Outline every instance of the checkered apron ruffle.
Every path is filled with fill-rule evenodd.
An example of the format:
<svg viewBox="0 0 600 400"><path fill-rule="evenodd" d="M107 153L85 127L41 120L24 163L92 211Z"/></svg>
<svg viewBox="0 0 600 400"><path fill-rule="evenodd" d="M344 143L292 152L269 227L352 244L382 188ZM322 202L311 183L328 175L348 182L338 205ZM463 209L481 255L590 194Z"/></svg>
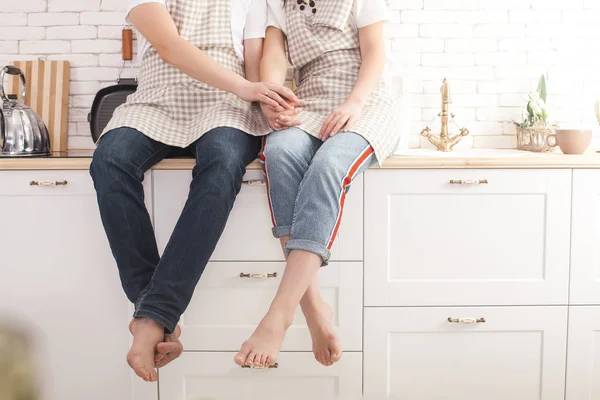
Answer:
<svg viewBox="0 0 600 400"><path fill-rule="evenodd" d="M356 84L362 61L358 33L353 12L354 0L317 0L317 14L309 15L300 10L295 0L287 0L284 4L286 16L287 34L287 45L290 61L296 70L297 96L305 102L298 119L303 123L298 127L317 137L325 120L334 109L344 103ZM395 102L388 89L386 81L382 78L363 109L362 116L351 130L364 137L373 147L380 165L392 153L400 136L397 127L397 110Z"/></svg>
<svg viewBox="0 0 600 400"><path fill-rule="evenodd" d="M103 133L119 127L131 127L158 141L171 146L187 147L207 132L218 127L229 127L238 129L252 135L263 135L271 131L257 106L242 100L232 94L207 85L190 77L163 61L155 48L150 48L144 56L141 67L138 90L127 98L127 102L116 109L111 120ZM235 52L231 28L231 0L168 0L167 7L181 36L211 56L216 62L240 75L245 76L243 62Z"/></svg>

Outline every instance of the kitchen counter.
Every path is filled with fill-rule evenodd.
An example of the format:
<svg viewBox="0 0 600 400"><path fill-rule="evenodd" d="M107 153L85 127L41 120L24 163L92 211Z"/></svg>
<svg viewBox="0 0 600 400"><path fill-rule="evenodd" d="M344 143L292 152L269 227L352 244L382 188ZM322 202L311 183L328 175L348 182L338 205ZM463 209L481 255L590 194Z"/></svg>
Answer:
<svg viewBox="0 0 600 400"><path fill-rule="evenodd" d="M593 151L583 155L565 155L559 152L542 154L512 150L476 149L467 149L449 153L442 153L432 150L422 149L400 151L385 162L382 168L387 169L426 169L455 168L459 169L470 168L486 169L509 168L600 168L600 155ZM89 168L93 151L88 149L83 151L71 151L64 153L54 153L51 157L34 158L30 157L14 158L0 158L0 171L5 170L85 170ZM153 168L159 170L172 170L191 169L194 164L194 160L190 158L165 159ZM261 169L260 163L256 160L247 169L256 170Z"/></svg>

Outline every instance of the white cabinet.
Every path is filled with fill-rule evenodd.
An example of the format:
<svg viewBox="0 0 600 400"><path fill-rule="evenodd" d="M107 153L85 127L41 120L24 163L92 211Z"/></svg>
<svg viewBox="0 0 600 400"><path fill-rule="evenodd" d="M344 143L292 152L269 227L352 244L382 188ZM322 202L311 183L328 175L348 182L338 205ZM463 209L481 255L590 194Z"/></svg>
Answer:
<svg viewBox="0 0 600 400"><path fill-rule="evenodd" d="M256 186L245 183L238 196L224 232L212 257L211 261L284 261L283 255L279 242L272 236L272 224L264 186ZM156 188L154 196L156 216L156 235L160 250L165 248L188 196L191 177L191 171L153 171L154 184ZM363 194L363 178L359 176L353 184L344 211L344 217L338 236L332 250L332 261L362 261ZM245 178L249 181L264 179L261 171L249 171Z"/></svg>
<svg viewBox="0 0 600 400"><path fill-rule="evenodd" d="M495 308L366 308L365 313L364 375L364 389L366 394L375 394L405 400L436 400L441 399L456 400L562 400L564 396L567 314L567 307L499 307ZM485 319L485 323L474 322L470 324L450 323L449 318ZM572 397L577 400L583 397Z"/></svg>
<svg viewBox="0 0 600 400"><path fill-rule="evenodd" d="M91 179L87 171L29 171L25 172L0 172L0 219L0 319L4 322L15 320L33 335L43 381L43 400L85 399L90 400L130 400L134 392L144 399L156 398L156 385L139 386L136 379L132 387L132 375L125 358L130 342L130 335L127 328L131 315L128 301L122 291L117 270L100 220L96 198ZM67 184L55 186L40 186L30 185L31 180L43 183L59 182Z"/></svg>
<svg viewBox="0 0 600 400"><path fill-rule="evenodd" d="M600 304L600 170L578 170L573 172L573 193L572 226L571 279L571 287L570 300L571 304Z"/></svg>
<svg viewBox="0 0 600 400"><path fill-rule="evenodd" d="M566 400L596 400L600 398L600 346L597 345L600 341L600 307L576 306L570 307L569 316L568 354L567 371L567 381Z"/></svg>
<svg viewBox="0 0 600 400"><path fill-rule="evenodd" d="M229 262L214 262L208 264L199 283L189 306L181 319L182 339L186 350L201 351L237 351L242 343L249 338L260 321L267 311L279 285L284 268L284 263L268 262L261 263ZM319 271L319 280L323 298L334 310L334 323L337 327L341 337L344 351L362 351L362 263L334 262ZM299 307L294 323L287 333L283 349L289 351L311 351L312 345L309 332ZM257 279L250 278L257 275L267 278Z"/></svg>
<svg viewBox="0 0 600 400"><path fill-rule="evenodd" d="M216 353L184 353L179 360L160 372L160 398L170 400L209 400L216 399L223 400L254 399L277 400L285 399L296 400L319 399L360 399L362 390L362 358L360 353L345 353L339 363L329 368L321 365L316 362L312 353L282 353L278 358L278 368L259 370L242 368L233 363L234 353Z"/></svg>
<svg viewBox="0 0 600 400"><path fill-rule="evenodd" d="M367 173L365 190L365 306L459 306L482 305L565 305L568 301L570 226L571 170L374 170Z"/></svg>

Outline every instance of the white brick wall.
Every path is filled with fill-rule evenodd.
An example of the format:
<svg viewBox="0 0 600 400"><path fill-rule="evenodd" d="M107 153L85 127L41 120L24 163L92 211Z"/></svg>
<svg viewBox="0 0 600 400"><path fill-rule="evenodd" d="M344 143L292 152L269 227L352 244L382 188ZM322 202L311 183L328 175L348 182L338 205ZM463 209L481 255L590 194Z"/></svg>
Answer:
<svg viewBox="0 0 600 400"><path fill-rule="evenodd" d="M600 94L600 0L389 0L391 13L386 30L390 50L395 60L394 73L407 79L405 87L411 97L412 134L410 140L411 147L430 146L417 133L439 113L439 88L442 77L447 76L452 85L453 108L458 120L471 129L472 135L461 145L479 147L515 147L515 131L511 121L520 117L524 94L533 88L542 72L548 76L549 100L553 118L559 123L582 123L595 126L593 104ZM45 56L51 59L67 59L72 62L71 103L69 127L69 148L92 148L86 117L95 94L99 89L115 82L120 69L120 33L126 0L0 0L0 60L2 64L11 59L29 59ZM126 67L123 76L130 77L134 71Z"/></svg>

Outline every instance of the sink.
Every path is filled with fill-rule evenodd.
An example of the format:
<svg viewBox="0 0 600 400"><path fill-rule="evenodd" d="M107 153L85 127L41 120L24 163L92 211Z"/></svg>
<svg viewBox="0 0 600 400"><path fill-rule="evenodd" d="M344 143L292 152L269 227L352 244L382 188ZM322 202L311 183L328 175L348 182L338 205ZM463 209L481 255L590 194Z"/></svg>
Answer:
<svg viewBox="0 0 600 400"><path fill-rule="evenodd" d="M510 149L457 149L451 152L443 152L432 149L397 149L393 155L398 156L428 157L437 158L443 157L448 158L492 158L515 157L525 157L535 155L535 153Z"/></svg>

